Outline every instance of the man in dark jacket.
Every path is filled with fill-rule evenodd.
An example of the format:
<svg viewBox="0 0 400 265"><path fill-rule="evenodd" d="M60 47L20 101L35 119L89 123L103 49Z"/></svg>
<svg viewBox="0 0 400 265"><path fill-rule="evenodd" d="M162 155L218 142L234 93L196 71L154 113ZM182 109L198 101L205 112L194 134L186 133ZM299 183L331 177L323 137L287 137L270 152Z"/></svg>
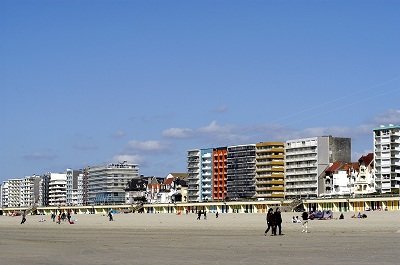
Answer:
<svg viewBox="0 0 400 265"><path fill-rule="evenodd" d="M273 228L274 221L273 214L273 210L271 207L268 211L266 218L267 225L267 229L265 230L265 234L266 236L271 227ZM273 232L273 229L272 230Z"/></svg>
<svg viewBox="0 0 400 265"><path fill-rule="evenodd" d="M274 219L275 229L273 229L273 234L277 235L276 234L276 228L278 228L279 234L280 235L282 235L282 230L281 226L282 220L281 213L279 208L276 208L276 210L274 214L274 218L272 219Z"/></svg>

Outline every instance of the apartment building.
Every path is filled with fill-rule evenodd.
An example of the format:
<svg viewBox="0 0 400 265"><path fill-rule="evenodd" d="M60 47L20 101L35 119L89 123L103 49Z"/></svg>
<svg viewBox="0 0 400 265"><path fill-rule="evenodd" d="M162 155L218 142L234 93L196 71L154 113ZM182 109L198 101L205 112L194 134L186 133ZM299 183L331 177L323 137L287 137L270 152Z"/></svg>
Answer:
<svg viewBox="0 0 400 265"><path fill-rule="evenodd" d="M187 155L187 159L188 187L188 201L191 202L198 202L201 200L200 195L200 184L201 174L200 170L201 166L201 153L200 149L196 149L192 150L189 150Z"/></svg>
<svg viewBox="0 0 400 265"><path fill-rule="evenodd" d="M285 146L285 198L313 198L317 197L324 192L323 187L324 183L321 180L320 176L330 164L336 161L351 162L351 138L344 138L328 136L319 136L310 138L298 139L286 141Z"/></svg>
<svg viewBox="0 0 400 265"><path fill-rule="evenodd" d="M256 192L255 197L260 200L267 200L271 199L284 198L284 142L261 142L256 144L256 161L255 165L256 169L255 186L256 186L255 190Z"/></svg>
<svg viewBox="0 0 400 265"><path fill-rule="evenodd" d="M9 179L5 181L4 180L2 187L2 195L1 199L3 207L19 207L20 205L20 199L21 187L22 179Z"/></svg>
<svg viewBox="0 0 400 265"><path fill-rule="evenodd" d="M254 198L256 193L255 184L255 174L256 170L255 166L256 162L256 148L255 144L248 144L250 145L245 145L229 146L227 153L227 196L232 200L237 200Z"/></svg>
<svg viewBox="0 0 400 265"><path fill-rule="evenodd" d="M389 123L389 126L380 125L382 126L373 130L374 138L374 150L376 186L376 190L381 193L399 193L400 181L400 127Z"/></svg>
<svg viewBox="0 0 400 265"><path fill-rule="evenodd" d="M49 177L49 182L48 195L49 193L48 201L48 205L51 206L62 206L66 205L67 183L67 178L66 173L48 173Z"/></svg>
<svg viewBox="0 0 400 265"><path fill-rule="evenodd" d="M213 170L212 174L213 188L213 193L212 197L214 201L225 200L227 193L227 147L213 148Z"/></svg>
<svg viewBox="0 0 400 265"><path fill-rule="evenodd" d="M25 177L20 183L20 206L23 207L29 207L34 205L38 205L40 196L41 196L40 191L41 178L39 176L33 175L35 176Z"/></svg>
<svg viewBox="0 0 400 265"><path fill-rule="evenodd" d="M211 149L201 149L201 167L200 174L200 200L201 202L210 201L212 200L212 169L213 171L212 163L213 155L212 157L213 150Z"/></svg>
<svg viewBox="0 0 400 265"><path fill-rule="evenodd" d="M209 148L207 149L196 149L188 151L187 165L188 177L188 200L191 202L197 202L212 201L212 178L213 166L212 168L213 150Z"/></svg>
<svg viewBox="0 0 400 265"><path fill-rule="evenodd" d="M77 170L67 169L66 172L66 204L69 205L73 206L78 205L83 205L83 193L82 195L83 189L83 182L82 184L83 178L83 173L81 170Z"/></svg>
<svg viewBox="0 0 400 265"><path fill-rule="evenodd" d="M123 161L125 162L109 164L105 166L95 166L87 168L88 180L88 203L92 205L113 204L125 203L125 189L129 181L135 178L139 178L139 168L137 164L133 164Z"/></svg>

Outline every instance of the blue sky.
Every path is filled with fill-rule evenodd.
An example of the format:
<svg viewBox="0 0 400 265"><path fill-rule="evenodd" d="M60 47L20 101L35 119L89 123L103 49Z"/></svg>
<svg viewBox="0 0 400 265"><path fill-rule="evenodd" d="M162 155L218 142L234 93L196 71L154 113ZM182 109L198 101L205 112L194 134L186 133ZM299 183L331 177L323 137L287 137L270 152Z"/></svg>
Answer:
<svg viewBox="0 0 400 265"><path fill-rule="evenodd" d="M192 149L327 135L352 137L353 159L372 150L372 129L381 124L400 124L400 1L88 1L5 1L0 1L0 167L0 180L49 172L62 172L66 169L126 160L140 164L140 174L165 176L170 172L184 172L186 168L186 151Z"/></svg>

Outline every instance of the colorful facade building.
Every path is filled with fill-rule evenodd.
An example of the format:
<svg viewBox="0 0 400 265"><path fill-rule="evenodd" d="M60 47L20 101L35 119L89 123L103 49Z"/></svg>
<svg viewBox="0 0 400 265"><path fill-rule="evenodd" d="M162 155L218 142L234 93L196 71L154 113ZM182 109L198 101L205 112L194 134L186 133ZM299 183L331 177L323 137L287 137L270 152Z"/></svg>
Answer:
<svg viewBox="0 0 400 265"><path fill-rule="evenodd" d="M213 174L212 178L213 184L213 200L216 201L224 201L227 195L227 147L221 147L219 148L214 148L213 151Z"/></svg>
<svg viewBox="0 0 400 265"><path fill-rule="evenodd" d="M261 142L256 144L256 177L255 181L256 191L255 197L260 200L263 200L284 198L284 142Z"/></svg>

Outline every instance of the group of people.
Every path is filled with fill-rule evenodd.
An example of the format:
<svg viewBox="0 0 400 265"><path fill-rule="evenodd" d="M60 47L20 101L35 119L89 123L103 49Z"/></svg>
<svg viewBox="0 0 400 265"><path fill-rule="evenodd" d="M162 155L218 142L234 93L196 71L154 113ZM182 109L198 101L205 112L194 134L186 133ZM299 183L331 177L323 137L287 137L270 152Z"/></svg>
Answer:
<svg viewBox="0 0 400 265"><path fill-rule="evenodd" d="M277 227L278 229L279 235L283 235L282 232L282 228L281 223L282 225L282 220L281 213L279 208L276 208L275 213L271 207L268 211L266 218L267 224L267 229L266 229L264 234L267 235L267 234L271 228L272 232L271 236L276 236L277 234Z"/></svg>
<svg viewBox="0 0 400 265"><path fill-rule="evenodd" d="M281 213L279 208L276 208L275 213L272 208L270 208L267 213L266 219L267 223L267 228L264 233L266 236L270 229L272 230L271 236L276 236L277 234L277 229L278 231L278 235L283 235L282 232L282 220ZM302 232L308 233L308 212L304 211L301 216L302 220L303 221L300 221L298 216L292 218L292 222L295 223L302 223Z"/></svg>
<svg viewBox="0 0 400 265"><path fill-rule="evenodd" d="M51 214L51 218L54 223L57 217L57 224L61 224L61 221L66 221L67 219L69 224L74 224L74 222L75 221L71 220L71 216L72 218L70 211L67 211L67 213L63 212L60 210L57 216L54 212Z"/></svg>

